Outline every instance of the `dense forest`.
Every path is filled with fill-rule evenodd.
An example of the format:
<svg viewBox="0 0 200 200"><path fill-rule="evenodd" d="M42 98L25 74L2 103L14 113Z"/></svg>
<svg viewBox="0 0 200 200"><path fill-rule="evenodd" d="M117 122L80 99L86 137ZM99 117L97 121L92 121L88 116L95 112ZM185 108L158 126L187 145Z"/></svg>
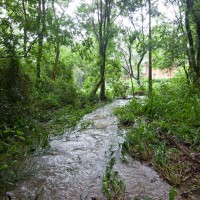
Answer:
<svg viewBox="0 0 200 200"><path fill-rule="evenodd" d="M119 98L125 99L130 95L134 96L129 104L115 110L115 115L119 118L121 127L126 127L128 131L125 141L122 146L122 153L126 161L126 153L142 162L149 163L172 187L170 191L170 199L174 199L178 190L180 195L185 198L191 198L200 195L200 33L200 2L196 0L92 0L85 1L57 0L1 0L0 5L0 190L4 191L23 177L18 172L23 161L31 155L47 151L49 144L49 138L53 135L62 135L67 128L75 126L84 115L105 104ZM108 199L123 199L122 194L117 193L121 198L116 197L115 189L108 177L103 179L104 192ZM164 74L163 77L156 75L158 71Z"/></svg>

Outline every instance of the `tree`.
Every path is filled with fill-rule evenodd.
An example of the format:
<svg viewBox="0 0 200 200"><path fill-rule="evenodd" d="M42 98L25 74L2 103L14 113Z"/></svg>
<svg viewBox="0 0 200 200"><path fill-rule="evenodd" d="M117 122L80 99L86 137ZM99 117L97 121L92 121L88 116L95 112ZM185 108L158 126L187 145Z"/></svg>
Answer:
<svg viewBox="0 0 200 200"><path fill-rule="evenodd" d="M60 25L59 20L56 14L55 4L54 0L52 0L52 6L54 19L55 27L55 48L54 46L55 50L55 57L52 72L52 79L55 80L56 78L56 74L57 76L56 72L58 65L59 58L60 54L60 36L59 38L60 30ZM64 10L60 18L61 20L64 14Z"/></svg>
<svg viewBox="0 0 200 200"><path fill-rule="evenodd" d="M151 25L152 27L151 22L151 15L152 11L151 4L151 0L148 0L148 5L149 7L148 11L149 9L149 96L151 96L152 92L152 41L151 43L152 38L152 34Z"/></svg>
<svg viewBox="0 0 200 200"><path fill-rule="evenodd" d="M122 33L120 37L122 37L122 40L123 41L119 40L119 48L122 54L125 61L125 63L126 67L124 67L125 71L127 71L130 76L131 81L132 85L132 90L134 94L134 89L132 79L135 79L140 87L142 86L140 79L141 77L140 73L141 71L141 65L146 53L147 53L147 47L148 49L146 38L147 38L144 32L144 20L143 5L140 5L140 7L137 5L137 10L129 9L129 7L127 4L127 10L126 14L129 18L130 24L125 27L121 30ZM136 62L136 70L133 69L133 60L135 64ZM139 20L137 19L139 14ZM132 54L134 53L137 54L137 55ZM134 7L129 6L132 8Z"/></svg>
<svg viewBox="0 0 200 200"><path fill-rule="evenodd" d="M141 71L140 67L146 53L144 42L144 35L138 32L136 31L138 30L132 31L131 30L127 28L123 30L122 29L123 41L119 41L118 48L120 51L122 55L124 62L123 69L129 74L131 82L132 87L132 91L134 94L134 89L133 80L131 79L135 79L140 87L142 86L140 78L142 78L141 77L140 73ZM134 63L136 63L136 70L132 67L134 67ZM142 39L143 41L141 41L141 37Z"/></svg>
<svg viewBox="0 0 200 200"><path fill-rule="evenodd" d="M44 35L46 24L46 10L45 6L46 2L45 0L38 0L38 15L37 19L38 23L38 27L37 31L38 37L38 44L37 61L37 68L36 66L37 70L36 75L37 79L40 79L41 73L41 62L43 51L43 45Z"/></svg>
<svg viewBox="0 0 200 200"><path fill-rule="evenodd" d="M93 19L93 29L98 42L99 48L98 52L99 54L99 63L98 63L100 70L100 80L97 84L93 91L92 91L91 95L94 95L99 87L100 85L100 100L106 100L105 89L105 75L106 57L106 53L108 42L111 36L111 12L113 8L112 0L97 0L95 1L96 5L97 19L97 24L95 24L95 21L93 17L92 21Z"/></svg>
<svg viewBox="0 0 200 200"><path fill-rule="evenodd" d="M186 0L185 5L186 5L185 12L185 25L188 39L189 47L189 59L190 75L192 78L194 83L199 83L200 79L200 19L200 11L199 7L200 5L199 1L193 0ZM193 23L195 27L194 29L196 30L192 30L192 23ZM195 37L196 34L196 39Z"/></svg>
<svg viewBox="0 0 200 200"><path fill-rule="evenodd" d="M106 68L107 50L109 41L112 39L113 35L113 30L114 22L118 15L117 12L115 4L116 3L112 0L93 0L92 5L88 5L84 4L78 9L83 11L82 12L82 16L84 15L85 22L84 20L83 22L83 16L81 20L82 20L80 24L87 30L88 36L91 34L96 38L98 45L98 60L97 64L99 68L99 80L94 87L91 93L91 97L93 97L96 93L99 88L100 88L100 100L104 101L105 99L106 101L105 88L105 72Z"/></svg>

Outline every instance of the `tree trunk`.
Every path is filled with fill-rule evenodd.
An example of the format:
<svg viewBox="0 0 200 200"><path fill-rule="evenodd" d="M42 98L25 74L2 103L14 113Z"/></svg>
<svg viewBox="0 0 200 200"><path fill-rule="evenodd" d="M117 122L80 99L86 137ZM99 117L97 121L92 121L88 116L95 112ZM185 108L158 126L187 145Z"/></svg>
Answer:
<svg viewBox="0 0 200 200"><path fill-rule="evenodd" d="M23 45L24 55L26 55L27 47L27 15L26 10L25 1L23 0L22 3L24 18L24 28L23 26L24 30L24 44Z"/></svg>
<svg viewBox="0 0 200 200"><path fill-rule="evenodd" d="M93 98L101 84L101 80L102 81L101 79L95 86L92 91L90 95L90 98L93 99Z"/></svg>
<svg viewBox="0 0 200 200"><path fill-rule="evenodd" d="M140 87L141 87L140 76L140 66L144 58L145 54L143 54L139 61L137 65L137 82Z"/></svg>
<svg viewBox="0 0 200 200"><path fill-rule="evenodd" d="M133 72L132 59L132 48L131 43L128 47L129 53L129 63L130 71L132 78L134 76Z"/></svg>
<svg viewBox="0 0 200 200"><path fill-rule="evenodd" d="M186 4L185 19L185 23L186 29L189 45L189 64L191 77L194 79L194 76L196 76L195 72L196 70L195 54L194 43L192 33L190 26L189 14L190 12L191 7L190 0L186 0Z"/></svg>
<svg viewBox="0 0 200 200"><path fill-rule="evenodd" d="M182 64L184 70L187 82L188 85L190 85L190 78L188 72L186 68L185 63Z"/></svg>
<svg viewBox="0 0 200 200"><path fill-rule="evenodd" d="M100 91L100 100L102 101L106 100L105 89L105 73L106 57L106 46L104 44L100 44L99 50L100 64L99 62L100 68L100 76L101 80Z"/></svg>
<svg viewBox="0 0 200 200"><path fill-rule="evenodd" d="M130 73L131 86L132 90L132 94L134 95L134 91L133 78Z"/></svg>
<svg viewBox="0 0 200 200"><path fill-rule="evenodd" d="M195 18L196 26L197 41L197 57L196 72L197 78L199 81L200 77L200 19L197 15Z"/></svg>
<svg viewBox="0 0 200 200"><path fill-rule="evenodd" d="M37 34L39 35L38 40L38 44L37 61L37 66L36 70L37 68L36 77L38 79L40 79L41 75L41 64L43 49L43 43L44 33L41 32L44 32L45 28L45 0L39 0L38 3L39 12L38 15L38 29Z"/></svg>
<svg viewBox="0 0 200 200"><path fill-rule="evenodd" d="M106 57L105 54L102 58L102 62L100 67L101 69L100 68L101 74L101 80L100 95L100 99L101 101L105 101L107 98L106 99L105 88L105 63L106 65L105 61Z"/></svg>
<svg viewBox="0 0 200 200"><path fill-rule="evenodd" d="M43 34L41 34L41 19L42 15L41 17L42 13L42 3L41 1L43 0L39 0L38 3L38 10L39 8L38 15L38 28L37 33L39 37L38 38L38 45L37 60L37 64L36 71L37 69L36 75L37 79L40 79L41 69L41 57L42 53L43 39Z"/></svg>
<svg viewBox="0 0 200 200"><path fill-rule="evenodd" d="M56 41L55 50L55 58L52 71L52 79L55 81L57 74L56 76L56 72L58 65L58 63L60 55L60 43L59 32L60 30L59 21L56 15L56 11L54 5L54 0L52 0L52 6L55 20L56 26L56 32L55 43Z"/></svg>
<svg viewBox="0 0 200 200"><path fill-rule="evenodd" d="M183 23L184 18L181 11L181 4L179 1L178 5L179 7L180 23L181 27L182 35L187 35L186 31L185 30L184 21ZM188 85L190 85L191 79L190 75L187 70L185 64L185 63L184 61L182 65L186 76L186 77ZM190 65L190 53L189 49L187 45L187 42L184 46L184 47L186 50L186 55L188 59L189 67Z"/></svg>
<svg viewBox="0 0 200 200"><path fill-rule="evenodd" d="M97 17L97 21L98 21L97 27L95 27L94 20L93 18L93 27L95 35L96 35L99 47L99 60L98 64L100 72L100 82L96 85L91 94L91 95L95 95L98 89L99 86L100 88L100 100L104 101L104 100L108 99L106 98L105 89L105 77L106 59L106 55L107 45L110 38L110 30L111 22L110 24L111 10L111 0L96 0Z"/></svg>
<svg viewBox="0 0 200 200"><path fill-rule="evenodd" d="M60 55L60 43L58 37L57 40L55 48L55 59L52 72L52 78L55 82L56 78L56 72L58 65L58 63Z"/></svg>
<svg viewBox="0 0 200 200"><path fill-rule="evenodd" d="M151 41L151 37L152 39L151 32L151 0L148 0L149 6L149 96L151 96L152 92L152 49L151 44L152 46Z"/></svg>

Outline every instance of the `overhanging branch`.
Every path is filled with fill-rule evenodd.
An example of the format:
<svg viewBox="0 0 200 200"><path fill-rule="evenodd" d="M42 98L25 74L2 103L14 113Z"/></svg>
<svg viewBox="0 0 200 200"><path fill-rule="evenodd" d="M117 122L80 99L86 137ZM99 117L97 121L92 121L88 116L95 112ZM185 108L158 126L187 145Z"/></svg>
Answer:
<svg viewBox="0 0 200 200"><path fill-rule="evenodd" d="M0 59L11 58L26 58L34 45L39 37L40 37L44 30L43 28L42 30L32 42L27 50L25 54L21 55L14 55L0 56Z"/></svg>

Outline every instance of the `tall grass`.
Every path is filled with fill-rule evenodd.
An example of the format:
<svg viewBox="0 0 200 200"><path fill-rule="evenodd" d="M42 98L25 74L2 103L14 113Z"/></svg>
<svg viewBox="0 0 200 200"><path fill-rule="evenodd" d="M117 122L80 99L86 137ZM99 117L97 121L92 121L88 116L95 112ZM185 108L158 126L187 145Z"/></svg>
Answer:
<svg viewBox="0 0 200 200"><path fill-rule="evenodd" d="M119 118L122 125L128 125L130 130L127 135L126 140L123 145L123 153L127 152L134 157L144 161L148 161L164 176L167 181L176 186L189 186L199 184L198 178L199 172L194 172L193 168L195 169L199 168L198 158L197 160L194 155L199 155L200 151L200 93L199 89L191 85L192 86L187 85L185 80L181 78L173 79L167 82L161 82L154 85L154 90L152 95L150 98L140 99L133 99L130 104L122 108L118 108L115 113Z"/></svg>

